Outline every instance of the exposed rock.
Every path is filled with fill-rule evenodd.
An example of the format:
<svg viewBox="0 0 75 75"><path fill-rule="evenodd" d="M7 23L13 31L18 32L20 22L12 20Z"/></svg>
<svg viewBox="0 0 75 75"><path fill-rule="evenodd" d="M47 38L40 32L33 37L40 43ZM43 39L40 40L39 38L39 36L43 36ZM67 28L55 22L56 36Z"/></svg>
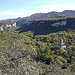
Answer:
<svg viewBox="0 0 75 75"><path fill-rule="evenodd" d="M3 27L0 27L0 31L3 31Z"/></svg>
<svg viewBox="0 0 75 75"><path fill-rule="evenodd" d="M65 21L60 21L62 22L57 22L52 24L51 26L55 27L64 26L65 26L67 22Z"/></svg>
<svg viewBox="0 0 75 75"><path fill-rule="evenodd" d="M12 26L7 24L6 27L10 27Z"/></svg>
<svg viewBox="0 0 75 75"><path fill-rule="evenodd" d="M16 27L16 22L11 25L12 24L6 24L7 29L9 27Z"/></svg>
<svg viewBox="0 0 75 75"><path fill-rule="evenodd" d="M40 23L44 23L42 20Z"/></svg>
<svg viewBox="0 0 75 75"><path fill-rule="evenodd" d="M11 25L14 27L16 27L16 23L15 23Z"/></svg>

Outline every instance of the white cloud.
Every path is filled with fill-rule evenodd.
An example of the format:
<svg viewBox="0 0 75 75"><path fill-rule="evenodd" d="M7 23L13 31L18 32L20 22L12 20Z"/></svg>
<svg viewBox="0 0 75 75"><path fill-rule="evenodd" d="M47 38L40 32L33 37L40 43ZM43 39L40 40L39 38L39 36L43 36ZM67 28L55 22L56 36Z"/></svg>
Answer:
<svg viewBox="0 0 75 75"><path fill-rule="evenodd" d="M55 2L53 1L34 1L37 3L49 2Z"/></svg>
<svg viewBox="0 0 75 75"><path fill-rule="evenodd" d="M12 15L18 15L24 13L22 12L15 12L7 10L8 11L4 11L0 12L0 16Z"/></svg>
<svg viewBox="0 0 75 75"><path fill-rule="evenodd" d="M63 2L67 0L39 0L34 2L35 3L43 3L54 2Z"/></svg>
<svg viewBox="0 0 75 75"><path fill-rule="evenodd" d="M42 12L47 12L53 11L57 11L70 10L75 10L75 4L69 3L65 4L64 2L64 4L60 4L48 5L43 5L36 7L35 8L43 10ZM46 10L47 11L45 11L45 10Z"/></svg>
<svg viewBox="0 0 75 75"><path fill-rule="evenodd" d="M19 2L23 2L25 0L13 0Z"/></svg>
<svg viewBox="0 0 75 75"><path fill-rule="evenodd" d="M11 18L24 17L29 16L35 13L35 11L33 11L22 9L18 9L15 11L16 10L10 11L12 10L1 11L0 14L0 19L6 19L1 17L4 17Z"/></svg>

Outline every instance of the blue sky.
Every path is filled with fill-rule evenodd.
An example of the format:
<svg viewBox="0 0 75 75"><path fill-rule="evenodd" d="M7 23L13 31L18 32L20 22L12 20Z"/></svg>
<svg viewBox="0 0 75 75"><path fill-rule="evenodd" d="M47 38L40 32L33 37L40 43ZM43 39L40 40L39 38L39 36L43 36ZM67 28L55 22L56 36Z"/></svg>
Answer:
<svg viewBox="0 0 75 75"><path fill-rule="evenodd" d="M31 15L35 13L45 13L53 11L55 11L59 12L65 10L75 10L75 0L0 0L0 20L3 19L14 18L21 17L25 17Z"/></svg>

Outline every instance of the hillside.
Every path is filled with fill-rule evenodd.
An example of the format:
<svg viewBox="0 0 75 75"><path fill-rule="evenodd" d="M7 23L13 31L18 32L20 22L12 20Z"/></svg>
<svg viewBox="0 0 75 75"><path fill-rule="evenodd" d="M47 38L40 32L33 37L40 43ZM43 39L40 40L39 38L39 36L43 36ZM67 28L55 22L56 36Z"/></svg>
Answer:
<svg viewBox="0 0 75 75"><path fill-rule="evenodd" d="M55 12L54 10L53 12L48 12L48 13L36 13L28 17L25 17L18 21L17 21L17 24L18 26L22 26L23 24L26 24L29 25L31 23L31 21L35 20L35 19L47 19L47 18L53 18L53 17L64 17L65 16L65 17L68 17L68 16L75 16L75 11L74 10L66 10L61 12ZM29 23L30 22L30 23Z"/></svg>
<svg viewBox="0 0 75 75"><path fill-rule="evenodd" d="M22 17L11 19L1 20L0 22L4 22L8 24L12 24L12 23L16 22L17 26L23 26L21 25L25 24L29 25L31 22L32 21L36 19L44 19L56 17L62 17L75 16L75 10L65 10L61 12L52 11L54 12L42 13L37 13L30 15L31 16L20 18Z"/></svg>
<svg viewBox="0 0 75 75"><path fill-rule="evenodd" d="M20 32L25 32L30 31L34 32L34 35L40 35L52 33L60 31L64 31L65 30L66 31L68 29L74 29L75 27L75 17L64 17L62 18L56 18L42 19L37 19L33 21L28 25L26 25L24 24L20 29L19 27Z"/></svg>
<svg viewBox="0 0 75 75"><path fill-rule="evenodd" d="M52 11L54 12L42 13L37 13L32 15L26 18L29 20L42 19L56 17L54 16L58 17L62 17L65 16L66 17L71 16L75 16L75 11L73 10L65 10L61 12Z"/></svg>
<svg viewBox="0 0 75 75"><path fill-rule="evenodd" d="M29 25L25 25L25 24L21 27L13 28L15 29L7 28L3 30L5 31L0 31L0 75L75 75L75 17L71 17L67 18L68 17L64 17L62 18L57 18L43 19L39 19L32 21ZM66 46L66 48L61 48L60 45L60 40L63 39L63 46Z"/></svg>

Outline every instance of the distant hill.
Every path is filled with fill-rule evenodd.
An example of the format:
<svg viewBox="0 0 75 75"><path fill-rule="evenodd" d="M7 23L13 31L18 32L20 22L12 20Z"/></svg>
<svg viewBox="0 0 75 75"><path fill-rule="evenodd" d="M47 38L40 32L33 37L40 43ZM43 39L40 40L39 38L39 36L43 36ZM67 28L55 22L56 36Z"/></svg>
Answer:
<svg viewBox="0 0 75 75"><path fill-rule="evenodd" d="M16 22L22 18L20 17L16 18L11 19L13 18L10 19L0 20L0 22L5 22L7 24L14 24L12 23Z"/></svg>
<svg viewBox="0 0 75 75"><path fill-rule="evenodd" d="M62 18L56 18L42 19L38 19L31 22L30 25L26 25L24 24L20 29L19 28L20 32L25 32L30 31L34 32L34 35L43 35L56 32L60 31L64 31L65 30L66 31L68 29L75 29L75 17L71 17L67 18L68 17L64 17Z"/></svg>
<svg viewBox="0 0 75 75"><path fill-rule="evenodd" d="M11 23L16 22L17 26L22 26L24 24L30 24L31 21L37 19L44 19L56 17L62 17L75 16L75 10L65 10L61 12L52 11L54 12L42 13L36 13L30 16L21 18L21 17L13 19L1 20L0 22L2 22Z"/></svg>
<svg viewBox="0 0 75 75"><path fill-rule="evenodd" d="M61 17L66 16L64 17L69 16L75 16L75 11L73 10L66 10L61 12L52 11L54 12L42 13L37 13L32 15L26 18L29 20L40 19L48 18L51 18L56 16Z"/></svg>

